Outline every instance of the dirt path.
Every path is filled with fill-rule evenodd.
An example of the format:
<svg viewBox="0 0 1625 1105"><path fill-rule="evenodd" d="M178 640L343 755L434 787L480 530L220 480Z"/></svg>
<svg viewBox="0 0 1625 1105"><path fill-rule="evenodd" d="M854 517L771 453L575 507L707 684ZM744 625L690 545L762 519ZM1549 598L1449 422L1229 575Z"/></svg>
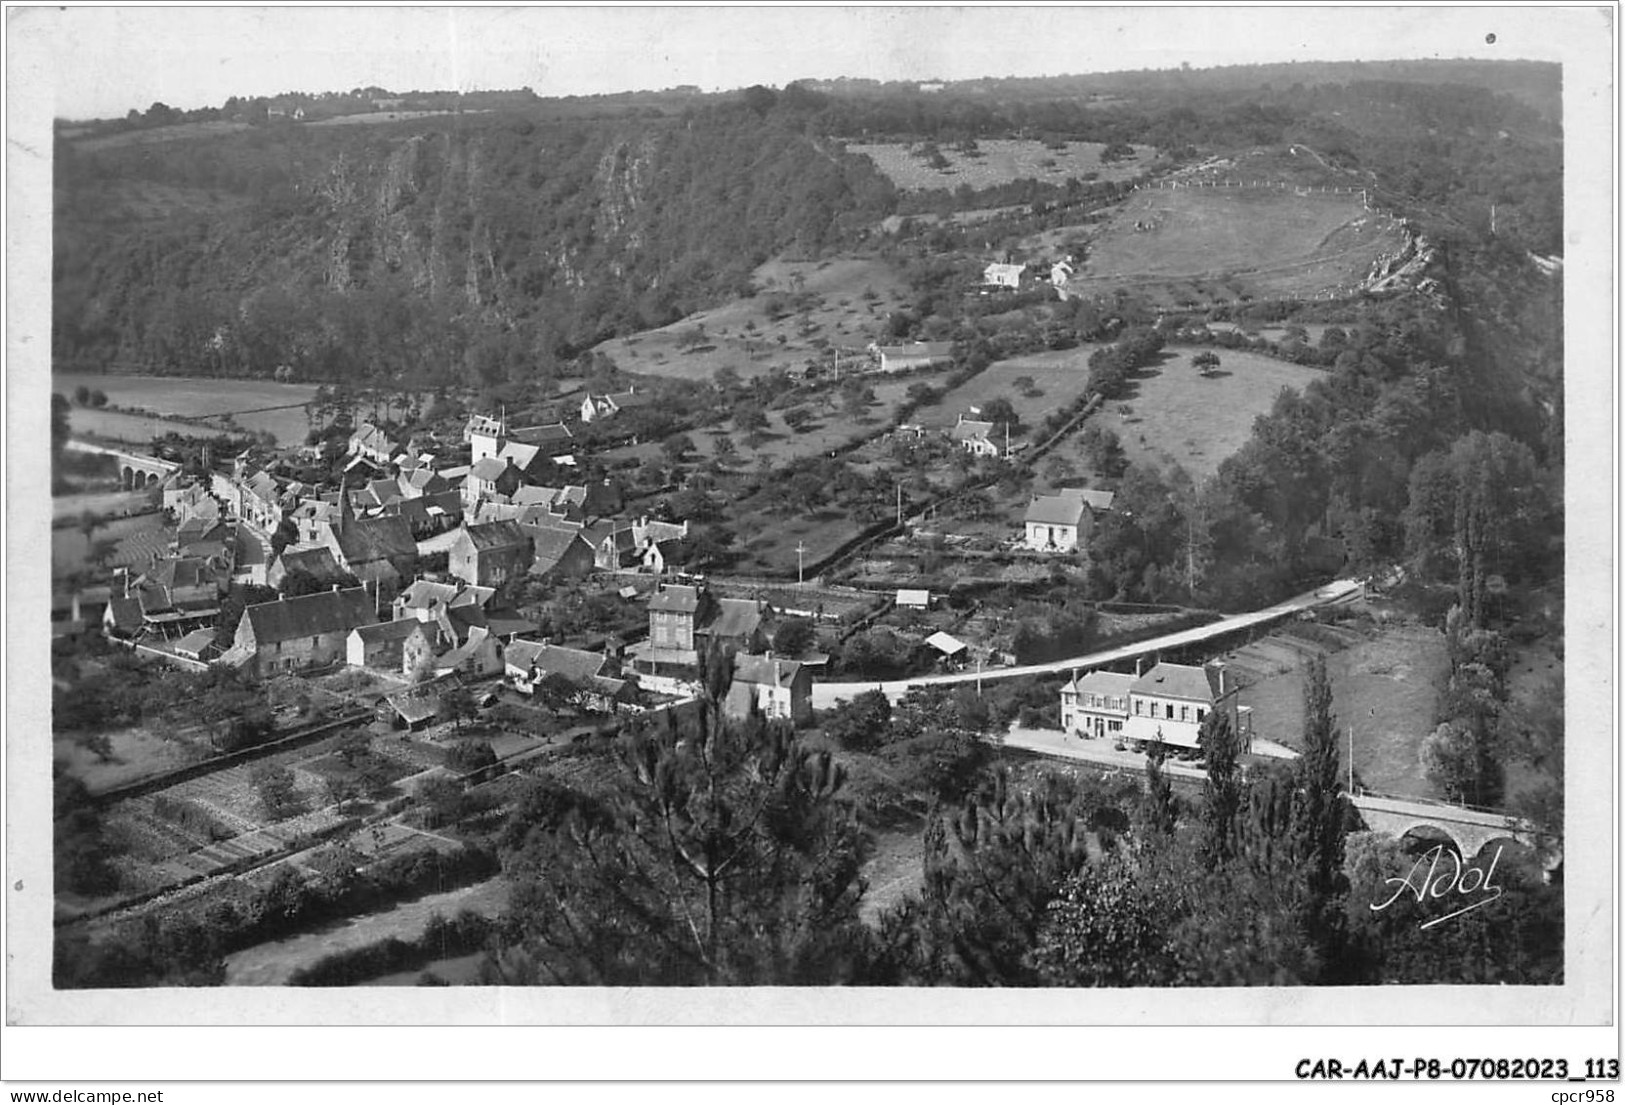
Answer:
<svg viewBox="0 0 1625 1105"><path fill-rule="evenodd" d="M499 877L466 887L399 904L386 911L351 918L317 930L249 948L227 957L226 985L283 985L294 970L311 965L322 957L391 937L410 940L420 935L431 915L437 913L448 918L465 909L489 916L496 915L508 902L508 885Z"/></svg>

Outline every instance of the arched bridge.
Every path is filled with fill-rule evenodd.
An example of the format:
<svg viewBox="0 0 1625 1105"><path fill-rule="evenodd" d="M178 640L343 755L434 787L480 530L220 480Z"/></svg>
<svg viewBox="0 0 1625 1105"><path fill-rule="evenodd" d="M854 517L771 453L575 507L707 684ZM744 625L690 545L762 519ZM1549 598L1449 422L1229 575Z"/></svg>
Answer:
<svg viewBox="0 0 1625 1105"><path fill-rule="evenodd" d="M114 458L118 466L121 485L127 490L140 490L159 483L180 470L180 465L153 456L77 440L70 440L65 444L68 450L105 455Z"/></svg>
<svg viewBox="0 0 1625 1105"><path fill-rule="evenodd" d="M1349 798L1360 812L1368 828L1398 838L1422 829L1424 835L1442 834L1450 839L1464 859L1474 858L1489 842L1508 839L1532 847L1538 845L1541 834L1525 821L1506 815L1416 800L1361 794Z"/></svg>

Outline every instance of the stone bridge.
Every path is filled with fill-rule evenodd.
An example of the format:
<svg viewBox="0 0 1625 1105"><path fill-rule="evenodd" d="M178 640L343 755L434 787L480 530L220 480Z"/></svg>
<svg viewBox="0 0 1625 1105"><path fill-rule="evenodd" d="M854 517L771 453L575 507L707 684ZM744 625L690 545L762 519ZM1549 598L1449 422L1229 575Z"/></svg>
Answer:
<svg viewBox="0 0 1625 1105"><path fill-rule="evenodd" d="M1464 859L1473 859L1488 844L1498 840L1511 840L1523 845L1533 847L1540 843L1540 834L1525 821L1506 815L1411 799L1402 799L1364 794L1349 797L1370 830L1401 838L1408 835L1425 838L1446 838L1453 843Z"/></svg>
<svg viewBox="0 0 1625 1105"><path fill-rule="evenodd" d="M121 485L126 490L141 490L159 483L180 470L179 464L144 454L121 450L111 447L78 440L68 440L66 448L74 451L98 454L113 457L118 466Z"/></svg>

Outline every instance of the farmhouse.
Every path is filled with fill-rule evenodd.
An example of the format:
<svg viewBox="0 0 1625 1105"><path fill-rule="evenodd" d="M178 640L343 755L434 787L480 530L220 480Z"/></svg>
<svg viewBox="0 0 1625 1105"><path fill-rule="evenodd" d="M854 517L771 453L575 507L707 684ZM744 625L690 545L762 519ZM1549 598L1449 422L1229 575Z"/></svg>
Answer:
<svg viewBox="0 0 1625 1105"><path fill-rule="evenodd" d="M912 344L891 346L871 345L868 350L878 358L880 371L884 373L904 372L939 364L951 363L953 356L953 342L917 342Z"/></svg>
<svg viewBox="0 0 1625 1105"><path fill-rule="evenodd" d="M346 640L346 661L349 666L396 672L409 677L424 657L433 656L442 638L437 625L411 619L405 619L362 626L352 630Z"/></svg>
<svg viewBox="0 0 1625 1105"><path fill-rule="evenodd" d="M994 426L993 422L968 419L961 413L955 426L949 432L950 439L958 444L967 452L978 457L997 457L1001 455L1000 446L990 438Z"/></svg>
<svg viewBox="0 0 1625 1105"><path fill-rule="evenodd" d="M1069 552L1078 548L1087 529L1096 514L1110 509L1114 496L1113 492L1084 489L1063 489L1052 495L1035 497L1027 509L1024 520L1026 546L1034 551Z"/></svg>
<svg viewBox="0 0 1625 1105"><path fill-rule="evenodd" d="M510 686L526 694L533 694L541 682L549 676L558 676L569 684L576 704L595 711L609 712L636 699L635 684L610 675L610 660L601 653L561 647L544 642L514 641L508 647L505 657L505 677Z"/></svg>
<svg viewBox="0 0 1625 1105"><path fill-rule="evenodd" d="M735 718L747 717L754 709L768 719L788 720L799 726L811 721L811 675L807 666L797 661L778 658L769 653L764 655L735 655L733 680L723 704L724 713Z"/></svg>
<svg viewBox="0 0 1625 1105"><path fill-rule="evenodd" d="M1026 266L1021 264L991 263L984 269L983 282L985 286L1018 289Z"/></svg>
<svg viewBox="0 0 1625 1105"><path fill-rule="evenodd" d="M916 589L899 589L896 594L895 604L899 609L929 610L931 603L930 590Z"/></svg>
<svg viewBox="0 0 1625 1105"><path fill-rule="evenodd" d="M589 423L597 419L611 416L623 410L647 405L651 398L646 394L638 394L633 387L624 392L599 395L589 395L583 399L581 407L581 418L584 423Z"/></svg>
<svg viewBox="0 0 1625 1105"><path fill-rule="evenodd" d="M232 645L220 659L229 666L244 668L262 678L281 672L330 664L346 658L348 637L352 629L378 621L371 595L363 588L335 590L248 606L240 619Z"/></svg>
<svg viewBox="0 0 1625 1105"><path fill-rule="evenodd" d="M440 675L454 672L473 678L478 678L498 674L503 670L504 643L488 627L476 625L468 628L466 638L459 644L436 657L434 661L434 673Z"/></svg>

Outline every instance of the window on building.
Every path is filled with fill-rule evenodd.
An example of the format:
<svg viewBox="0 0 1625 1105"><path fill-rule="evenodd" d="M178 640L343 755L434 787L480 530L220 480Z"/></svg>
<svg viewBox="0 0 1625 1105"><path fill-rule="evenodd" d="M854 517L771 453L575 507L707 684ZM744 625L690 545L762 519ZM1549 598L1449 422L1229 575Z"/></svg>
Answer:
<svg viewBox="0 0 1625 1105"><path fill-rule="evenodd" d="M1123 723L1118 720L1113 720L1108 723L1109 731L1116 732L1122 731Z"/></svg>
<svg viewBox="0 0 1625 1105"><path fill-rule="evenodd" d="M1173 704L1169 703L1164 705L1165 711L1165 720L1171 720L1174 718L1174 709Z"/></svg>
<svg viewBox="0 0 1625 1105"><path fill-rule="evenodd" d="M1196 719L1198 723L1202 722L1205 718L1206 714L1206 710L1198 705L1196 712Z"/></svg>
<svg viewBox="0 0 1625 1105"><path fill-rule="evenodd" d="M1187 723L1190 719L1189 715L1190 711L1190 707L1186 705L1181 705L1180 710L1180 720Z"/></svg>

